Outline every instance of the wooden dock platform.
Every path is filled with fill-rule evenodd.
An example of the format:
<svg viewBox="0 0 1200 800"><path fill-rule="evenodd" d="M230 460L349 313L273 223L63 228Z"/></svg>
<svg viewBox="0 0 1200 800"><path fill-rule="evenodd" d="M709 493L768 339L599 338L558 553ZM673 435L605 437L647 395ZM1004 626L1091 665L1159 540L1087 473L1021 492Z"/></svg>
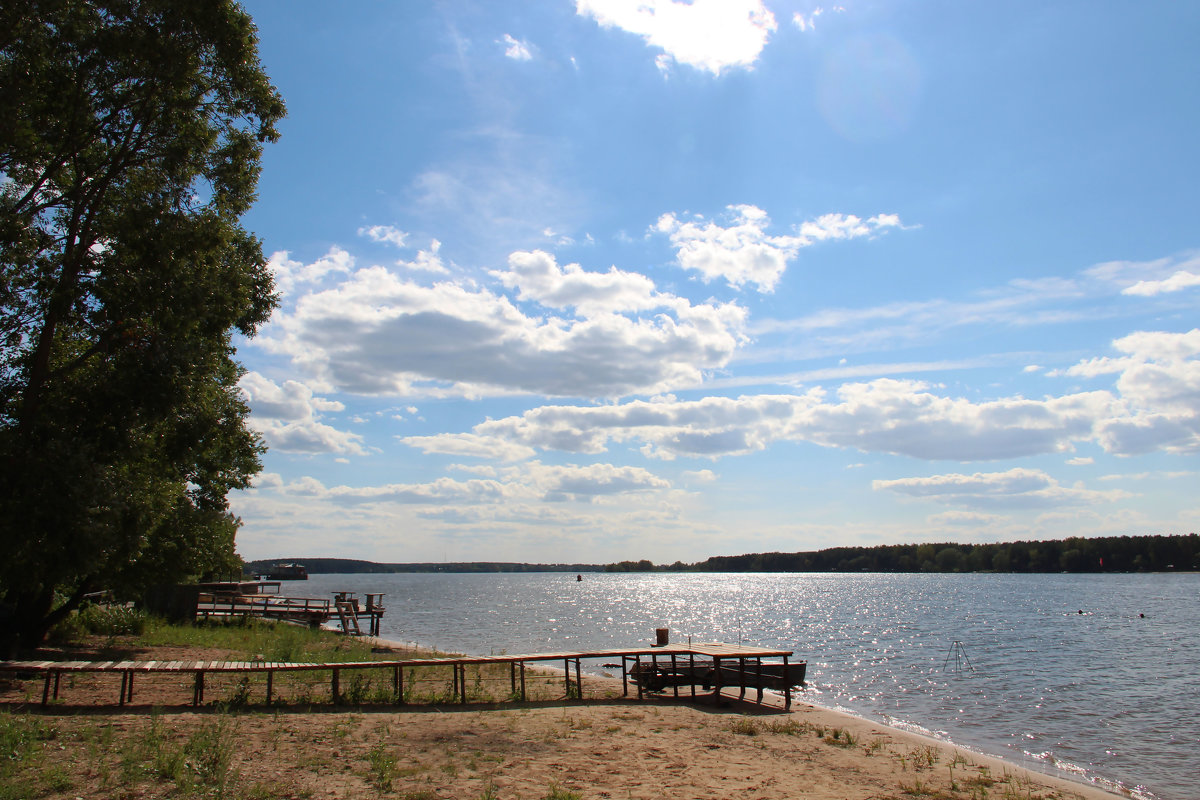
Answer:
<svg viewBox="0 0 1200 800"><path fill-rule="evenodd" d="M762 702L764 688L783 692L786 708L790 708L793 687L804 686L805 662L788 662L793 651L715 643L585 651L571 651L517 655L440 657L341 663L195 661L0 661L0 673L30 673L45 678L41 701L44 706L59 698L62 676L86 673L120 674L119 705L133 702L135 678L166 674L191 674L193 678L192 705L203 704L206 674L266 673L266 703L272 700L275 672L329 671L332 702L340 700L339 684L342 672L369 669L392 670L392 697L397 705L404 703L405 670L450 666L453 671L454 695L460 703L468 702L466 668L471 665L508 664L513 694L526 701L525 665L562 662L566 696L583 699L582 660L621 660L623 693L628 696L630 682L636 686L638 698L670 688L676 698L685 685L696 698L698 684L718 698L724 689L737 688L742 700L748 688L757 690L757 702ZM780 662L764 663L763 658L780 658Z"/></svg>

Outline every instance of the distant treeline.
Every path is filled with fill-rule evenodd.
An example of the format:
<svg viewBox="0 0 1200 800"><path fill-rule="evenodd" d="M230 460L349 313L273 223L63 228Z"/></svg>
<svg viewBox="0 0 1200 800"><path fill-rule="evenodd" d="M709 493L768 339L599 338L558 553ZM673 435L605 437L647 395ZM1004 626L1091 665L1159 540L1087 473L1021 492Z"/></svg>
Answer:
<svg viewBox="0 0 1200 800"><path fill-rule="evenodd" d="M412 563L381 563L363 560L334 558L297 558L264 559L246 562L242 571L249 574L264 573L277 564L292 563L304 565L309 574L394 573L427 573L432 572L465 573L540 572L594 572L603 570L601 565L571 564L535 564L500 562Z"/></svg>
<svg viewBox="0 0 1200 800"><path fill-rule="evenodd" d="M1200 536L1193 534L1172 536L1130 536L981 544L944 543L832 548L815 552L766 553L713 557L693 565L673 565L657 569L717 572L1068 572L1074 573L1200 570ZM610 565L611 571L622 571L618 565Z"/></svg>
<svg viewBox="0 0 1200 800"><path fill-rule="evenodd" d="M333 573L411 573L622 572L676 571L683 572L1074 572L1078 573L1200 570L1200 536L1194 534L1169 536L1132 536L979 544L936 543L832 548L818 551L787 553L776 552L714 557L692 564L655 565L650 560L624 561L604 565L588 564L535 564L506 562L404 563L380 563L362 560L331 558L289 558L249 561L244 566L245 573L261 573L280 563L302 563L310 574Z"/></svg>

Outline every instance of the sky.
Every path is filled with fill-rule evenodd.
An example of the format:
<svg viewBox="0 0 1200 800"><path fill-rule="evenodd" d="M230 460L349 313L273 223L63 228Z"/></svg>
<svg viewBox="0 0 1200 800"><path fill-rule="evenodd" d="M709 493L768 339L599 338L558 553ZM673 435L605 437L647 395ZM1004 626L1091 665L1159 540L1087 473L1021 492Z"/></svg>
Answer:
<svg viewBox="0 0 1200 800"><path fill-rule="evenodd" d="M258 202L243 223L260 238L275 274L281 304L255 338L237 341L251 423L269 448L253 487L230 496L243 558L343 556L381 561L694 562L715 555L928 542L982 542L1195 532L1200 518L1200 3L854 2L824 6L779 0L564 0L332 4L307 0L249 0L265 69L289 106L280 141L265 149Z"/></svg>

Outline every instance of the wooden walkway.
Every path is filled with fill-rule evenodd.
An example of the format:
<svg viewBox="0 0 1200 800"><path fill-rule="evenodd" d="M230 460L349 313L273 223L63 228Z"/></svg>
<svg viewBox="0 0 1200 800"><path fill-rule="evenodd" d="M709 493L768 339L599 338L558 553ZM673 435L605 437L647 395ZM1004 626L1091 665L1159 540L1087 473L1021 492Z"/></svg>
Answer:
<svg viewBox="0 0 1200 800"><path fill-rule="evenodd" d="M391 669L393 702L404 703L405 670L452 666L455 698L461 703L467 703L466 667L470 666L508 664L513 694L526 701L525 669L527 664L562 662L567 697L583 698L582 660L621 660L623 693L628 696L630 682L635 684L639 700L648 692L660 692L670 688L678 698L681 685L690 688L692 698L697 696L696 686L711 687L716 697L726 688L740 688L739 698L744 698L747 687L757 690L757 702L762 702L764 689L782 690L786 708L790 708L792 687L804 685L805 662L789 662L792 651L717 643L517 655L420 658L345 663L194 661L0 661L0 673L33 673L44 677L42 705L59 698L62 676L84 673L120 673L119 704L123 706L133 700L135 678L165 674L193 674L193 706L204 703L205 675L266 673L266 703L272 700L275 672L324 671L331 672L331 696L335 703L340 696L339 683L342 672L369 669ZM780 663L764 663L763 658L780 658Z"/></svg>

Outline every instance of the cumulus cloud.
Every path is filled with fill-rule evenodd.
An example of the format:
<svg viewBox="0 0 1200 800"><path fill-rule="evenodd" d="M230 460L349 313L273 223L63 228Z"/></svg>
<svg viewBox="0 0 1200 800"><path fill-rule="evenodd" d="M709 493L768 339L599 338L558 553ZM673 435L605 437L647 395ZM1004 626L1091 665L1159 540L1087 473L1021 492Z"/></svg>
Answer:
<svg viewBox="0 0 1200 800"><path fill-rule="evenodd" d="M275 251L268 260L268 267L272 270L276 290L285 295L302 285L318 283L330 275L350 273L354 265L354 259L347 251L335 246L330 249L326 255L309 264L305 264L291 259L289 251Z"/></svg>
<svg viewBox="0 0 1200 800"><path fill-rule="evenodd" d="M528 314L507 297L473 285L448 281L425 287L377 266L357 270L337 286L301 296L290 312L279 311L256 342L287 357L321 380L341 390L364 394L407 393L420 390L466 396L503 393L534 393L552 396L613 397L699 384L706 371L724 366L742 339L745 310L736 304L711 302L695 305L680 297L654 292L649 281L624 272L588 273L574 265L561 269L546 253L516 253L507 271L495 273L502 283L537 308ZM549 313L568 306L575 310L570 316Z"/></svg>
<svg viewBox="0 0 1200 800"><path fill-rule="evenodd" d="M938 396L921 382L881 379L867 383L844 384L832 397L822 388L795 395L752 395L735 398L709 397L691 402L670 398L594 407L545 406L529 410L520 416L488 421L474 427L474 433L540 449L600 454L613 442L638 442L646 455L660 458L691 457L717 458L760 451L778 441L805 441L827 446L897 454L922 459L989 460L1067 451L1074 441L1092 438L1094 421L1104 418L1113 398L1103 391L1037 401L1017 397L976 403L963 399Z"/></svg>
<svg viewBox="0 0 1200 800"><path fill-rule="evenodd" d="M1089 378L1112 374L1118 374L1116 385L1122 399L1122 409L1099 424L1099 440L1107 451L1123 455L1134 455L1159 450L1178 453L1200 452L1200 348L1200 328L1183 333L1157 332L1136 332L1115 341L1112 347L1123 355L1085 360L1066 370L1065 375Z"/></svg>
<svg viewBox="0 0 1200 800"><path fill-rule="evenodd" d="M676 0L577 0L576 7L578 15L591 17L604 28L617 28L641 36L649 46L665 51L656 60L660 69L667 65L666 58L717 75L732 67L752 67L777 26L774 16L759 0L693 0L687 3Z"/></svg>
<svg viewBox="0 0 1200 800"><path fill-rule="evenodd" d="M673 213L663 214L654 228L669 237L677 252L678 263L682 268L698 272L706 282L715 279L724 279L732 286L739 288L749 283L755 284L761 292L772 292L790 262L801 248L826 240L843 240L868 236L902 225L897 215L881 214L865 220L853 215L827 214L800 224L793 235L772 236L765 232L771 221L764 210L752 205L736 205L727 207L729 223L726 227L698 216L694 220L682 221Z"/></svg>
<svg viewBox="0 0 1200 800"><path fill-rule="evenodd" d="M252 411L248 423L250 427L263 435L269 447L283 451L309 453L330 453L363 455L362 437L353 433L339 430L319 421L322 412L337 412L343 410L343 405L339 402L316 397L311 388L297 381L289 380L279 385L257 372L249 372L239 380L239 387L246 397Z"/></svg>
<svg viewBox="0 0 1200 800"><path fill-rule="evenodd" d="M432 239L428 250L419 250L416 258L412 261L397 261L396 265L410 270L421 271L439 274L448 274L449 271L439 255L441 243L438 239Z"/></svg>
<svg viewBox="0 0 1200 800"><path fill-rule="evenodd" d="M533 463L528 470L530 484L536 487L542 499L553 502L562 501L581 501L594 502L604 497L662 490L671 487L669 482L640 467L618 466L607 464L551 466Z"/></svg>
<svg viewBox="0 0 1200 800"><path fill-rule="evenodd" d="M1096 443L1113 454L1128 455L1156 450L1183 453L1200 451L1200 334L1199 330L1185 334L1139 333L1118 340L1114 346L1128 356L1083 361L1067 373L1086 376L1118 373L1114 391L1100 390L1034 399L1017 396L978 401L944 395L924 382L886 378L844 384L831 391L818 387L799 394L764 394L682 401L669 397L592 407L546 405L516 416L482 422L471 433L498 449L503 441L537 449L596 454L618 443L638 444L645 455L659 458L700 457L712 459L761 451L776 442L791 441L932 460L983 461L1071 452L1080 443ZM413 444L430 448L437 441L452 441L447 435L419 440ZM1091 463L1087 458L1072 458L1072 465Z"/></svg>
<svg viewBox="0 0 1200 800"><path fill-rule="evenodd" d="M1078 484L1071 487L1062 486L1051 476L1040 470L1014 468L1003 472L964 474L953 473L933 476L873 481L872 486L876 491L887 491L950 505L989 509L1028 508L1046 508L1112 502L1130 497L1129 493L1119 490L1100 491L1087 489Z"/></svg>

